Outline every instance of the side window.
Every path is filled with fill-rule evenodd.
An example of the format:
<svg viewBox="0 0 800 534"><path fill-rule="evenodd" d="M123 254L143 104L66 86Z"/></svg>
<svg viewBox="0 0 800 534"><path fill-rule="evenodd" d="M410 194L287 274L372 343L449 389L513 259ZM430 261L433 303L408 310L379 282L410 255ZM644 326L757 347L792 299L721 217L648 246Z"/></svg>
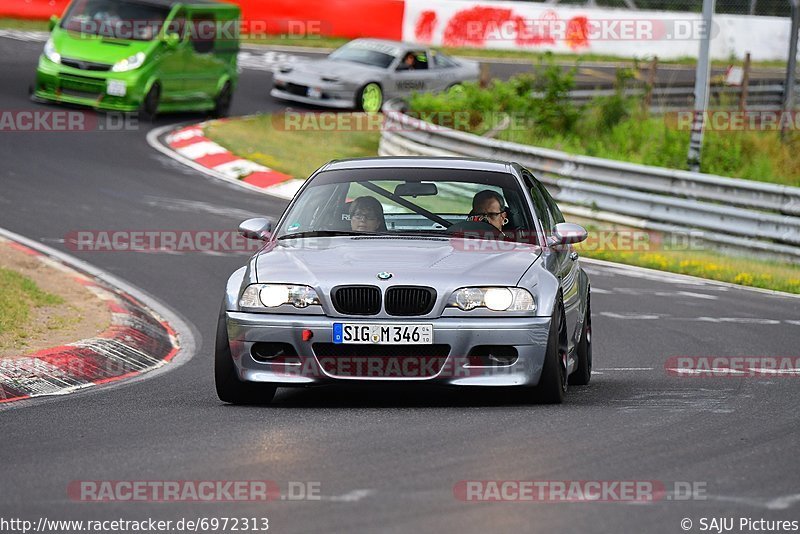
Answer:
<svg viewBox="0 0 800 534"><path fill-rule="evenodd" d="M191 33L190 37L192 45L195 51L200 54L210 53L213 51L216 37L216 26L215 21L212 15L203 14L192 15Z"/></svg>
<svg viewBox="0 0 800 534"><path fill-rule="evenodd" d="M541 190L538 182L534 180L530 174L524 171L523 176L528 187L533 201L536 212L535 215L539 220L546 236L550 236L553 226L553 216L550 212L546 199Z"/></svg>
<svg viewBox="0 0 800 534"><path fill-rule="evenodd" d="M413 52L415 57L414 66L414 70L424 70L429 68L428 61L428 56L426 52L422 51Z"/></svg>
<svg viewBox="0 0 800 534"><path fill-rule="evenodd" d="M542 188L546 199L550 208L551 213L553 214L555 223L562 223L566 221L563 215L555 201L547 190L543 185Z"/></svg>
<svg viewBox="0 0 800 534"><path fill-rule="evenodd" d="M433 66L438 69L451 68L455 66L455 63L448 57L442 54L435 51L431 51L431 55Z"/></svg>

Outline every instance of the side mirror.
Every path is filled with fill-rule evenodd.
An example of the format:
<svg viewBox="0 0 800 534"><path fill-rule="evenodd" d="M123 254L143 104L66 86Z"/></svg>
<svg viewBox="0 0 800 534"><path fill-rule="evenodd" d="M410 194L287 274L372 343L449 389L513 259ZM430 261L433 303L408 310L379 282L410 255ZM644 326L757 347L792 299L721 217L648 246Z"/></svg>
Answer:
<svg viewBox="0 0 800 534"><path fill-rule="evenodd" d="M49 19L48 27L48 31L52 32L52 31L58 24L60 20L58 16L54 15L51 15Z"/></svg>
<svg viewBox="0 0 800 534"><path fill-rule="evenodd" d="M251 218L240 223L238 230L241 236L250 239L261 240L268 241L272 228L272 223L269 219L263 218Z"/></svg>
<svg viewBox="0 0 800 534"><path fill-rule="evenodd" d="M163 39L164 42L168 47L173 48L177 47L180 42L180 36L176 33L171 32L166 34Z"/></svg>
<svg viewBox="0 0 800 534"><path fill-rule="evenodd" d="M550 245L562 245L579 243L585 241L588 236L587 230L578 224L563 222L565 223L559 223L554 226Z"/></svg>

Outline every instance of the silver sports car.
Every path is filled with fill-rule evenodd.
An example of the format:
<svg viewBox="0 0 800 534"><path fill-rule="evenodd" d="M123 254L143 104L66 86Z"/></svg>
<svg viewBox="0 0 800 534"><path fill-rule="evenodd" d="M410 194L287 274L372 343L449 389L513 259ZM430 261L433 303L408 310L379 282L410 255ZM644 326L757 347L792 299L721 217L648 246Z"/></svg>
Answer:
<svg viewBox="0 0 800 534"><path fill-rule="evenodd" d="M277 387L360 382L432 383L453 386L510 387L527 399L553 403L561 403L568 386L588 384L592 369L590 284L572 245L587 238L586 229L566 222L551 196L529 171L515 163L457 158L368 158L330 162L314 173L297 193L273 229L268 219L249 219L238 228L245 237L264 240L263 248L229 278L218 322L215 362L216 389L221 400L233 403L263 403L272 400Z"/></svg>
<svg viewBox="0 0 800 534"><path fill-rule="evenodd" d="M394 97L406 96L414 92L432 92L446 90L466 81L476 81L479 77L479 65L475 62L450 57L442 53L422 46L395 41L371 39L357 39L332 52L326 59L282 65L274 75L274 87L271 91L272 97L304 103L335 108L356 109L371 112L379 111L384 101Z"/></svg>

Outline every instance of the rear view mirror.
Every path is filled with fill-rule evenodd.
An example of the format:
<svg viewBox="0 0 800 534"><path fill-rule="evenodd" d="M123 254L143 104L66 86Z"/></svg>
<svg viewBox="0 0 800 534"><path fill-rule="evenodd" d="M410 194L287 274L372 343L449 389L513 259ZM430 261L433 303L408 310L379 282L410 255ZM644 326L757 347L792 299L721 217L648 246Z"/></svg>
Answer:
<svg viewBox="0 0 800 534"><path fill-rule="evenodd" d="M48 28L48 30L52 32L52 31L58 24L60 20L56 15L52 15L49 19Z"/></svg>
<svg viewBox="0 0 800 534"><path fill-rule="evenodd" d="M272 223L269 219L263 218L252 218L242 222L239 226L238 231L244 238L268 241L272 228Z"/></svg>
<svg viewBox="0 0 800 534"><path fill-rule="evenodd" d="M172 32L165 35L163 40L166 45L171 48L175 48L180 42L180 36L176 33L172 33Z"/></svg>
<svg viewBox="0 0 800 534"><path fill-rule="evenodd" d="M553 229L551 245L560 245L580 243L586 240L588 236L587 230L578 224L564 222L556 224Z"/></svg>
<svg viewBox="0 0 800 534"><path fill-rule="evenodd" d="M433 196L438 194L438 190L436 184L429 182L406 182L395 186L394 194L398 196L406 196L415 198L418 196Z"/></svg>

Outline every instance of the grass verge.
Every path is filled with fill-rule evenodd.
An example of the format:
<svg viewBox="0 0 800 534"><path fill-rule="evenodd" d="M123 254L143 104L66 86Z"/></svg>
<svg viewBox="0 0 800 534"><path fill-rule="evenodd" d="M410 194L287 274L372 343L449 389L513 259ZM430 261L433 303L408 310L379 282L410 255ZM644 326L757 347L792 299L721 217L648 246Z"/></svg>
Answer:
<svg viewBox="0 0 800 534"><path fill-rule="evenodd" d="M295 177L305 178L322 165L333 159L372 156L377 154L380 132L376 129L365 131L359 131L342 127L333 129L298 127L288 126L282 114L262 115L211 123L205 130L206 136L240 156ZM364 114L352 114L353 119L365 118Z"/></svg>
<svg viewBox="0 0 800 534"><path fill-rule="evenodd" d="M671 250L656 245L664 240L660 234L640 231L634 229L597 223L589 220L569 218L575 222L585 225L591 234L603 233L604 237L600 242L612 245L599 248L595 239L578 248L582 256L671 272L690 275L747 286L800 294L800 268L796 265L727 255L710 249L694 250ZM342 129L335 131L303 130L291 131L275 126L283 124L283 116L278 114L257 116L209 123L205 131L206 136L240 156L263 164L296 177L306 177L323 163L336 158L374 156L378 151L379 131L349 131ZM627 243L632 235L647 234L649 242L645 250L630 246L614 247L616 243Z"/></svg>
<svg viewBox="0 0 800 534"><path fill-rule="evenodd" d="M0 335L9 334L14 337L19 338L24 337L33 309L48 306L58 305L64 302L61 297L46 292L40 289L33 280L13 270L0 268Z"/></svg>
<svg viewBox="0 0 800 534"><path fill-rule="evenodd" d="M668 238L661 233L599 223L586 219L567 217L569 221L584 225L589 230L590 240L575 246L580 254L585 257L642 267L764 289L800 294L800 265L748 257L732 256L676 238L670 247Z"/></svg>

